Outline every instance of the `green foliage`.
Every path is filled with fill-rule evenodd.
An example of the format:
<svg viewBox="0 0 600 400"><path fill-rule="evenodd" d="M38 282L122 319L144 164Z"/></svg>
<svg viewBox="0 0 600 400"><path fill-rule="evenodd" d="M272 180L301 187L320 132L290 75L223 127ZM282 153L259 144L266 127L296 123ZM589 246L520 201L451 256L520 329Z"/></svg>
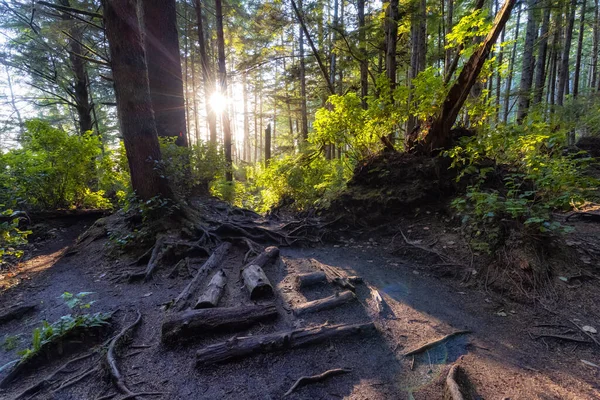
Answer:
<svg viewBox="0 0 600 400"><path fill-rule="evenodd" d="M19 340L19 336L13 335L11 336L6 336L3 341L2 346L3 350L7 351L11 351L15 349L17 347Z"/></svg>
<svg viewBox="0 0 600 400"><path fill-rule="evenodd" d="M81 292L74 295L66 291L60 296L68 307L73 310L73 314L68 314L63 316L57 321L51 324L43 320L41 326L34 329L32 333L32 346L19 352L22 362L32 357L40 352L47 343L58 342L72 333L77 329L84 329L98 327L109 324L112 313L107 313L97 312L92 314L88 313L84 314L82 311L90 308L94 302L85 302L82 300L93 292Z"/></svg>
<svg viewBox="0 0 600 400"><path fill-rule="evenodd" d="M594 196L594 192L599 183L596 179L585 175L586 167L592 160L577 154L563 154L568 128L545 120L541 114L531 113L529 124L501 126L495 129L489 129L472 138L464 138L460 144L445 154L453 158L453 166L461 169L460 179L471 180L466 196L455 200L453 204L462 217L462 221L473 230L474 235L494 239L500 239L500 221L516 221L533 233L558 232L569 229L552 220L551 213L556 210L566 210L582 204Z"/></svg>
<svg viewBox="0 0 600 400"><path fill-rule="evenodd" d="M69 135L65 131L51 127L48 123L36 120L26 122L27 131L21 141L21 147L0 155L0 179L4 190L0 191L0 202L12 207L19 205L29 208L56 209L83 205L84 201L91 207L106 206L102 194L91 188L97 187L97 159L101 152L99 138L90 132L83 135Z"/></svg>
<svg viewBox="0 0 600 400"><path fill-rule="evenodd" d="M24 231L19 229L19 221L18 212L15 212L11 209L2 209L4 205L0 204L0 217L7 217L8 221L0 222L0 267L5 263L5 257L10 257L14 259L19 259L23 254L22 250L15 249L16 247L27 243L27 237L32 231Z"/></svg>

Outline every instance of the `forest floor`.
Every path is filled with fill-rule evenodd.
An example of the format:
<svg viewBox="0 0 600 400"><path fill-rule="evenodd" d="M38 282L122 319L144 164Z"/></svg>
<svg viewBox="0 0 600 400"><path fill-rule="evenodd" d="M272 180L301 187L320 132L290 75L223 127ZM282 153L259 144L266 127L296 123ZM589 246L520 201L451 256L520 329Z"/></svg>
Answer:
<svg viewBox="0 0 600 400"><path fill-rule="evenodd" d="M484 258L470 252L456 229L440 215L434 212L393 222L395 229L337 233L332 242L314 247L281 247L281 258L263 269L276 290L276 305L279 316L273 323L260 323L239 333L247 337L296 328L329 324L375 322L376 334L349 337L302 348L257 355L220 365L196 368L194 351L232 337L233 333L207 336L194 342L172 345L161 343L161 324L166 315L162 307L178 295L191 279L185 273L170 277L171 266L162 266L148 283L127 283L113 279L134 261L133 256L110 256L108 237L93 241L73 254L68 251L93 220L82 218L51 221L54 235L35 243L35 248L15 270L0 276L0 309L21 302L38 304L37 310L0 326L0 367L18 357L16 351L31 345L31 332L42 320L53 321L70 312L59 296L64 292L94 291L92 311L114 312L111 335L134 320L138 309L143 321L119 355L118 361L128 386L135 392L163 392L161 396L144 396L138 398L188 399L280 399L298 378L337 368L348 368L351 372L300 387L287 397L291 399L443 399L445 378L452 364L459 364L471 383L470 398L477 399L600 399L600 347L575 326L590 325L600 330L600 282L597 277L600 254L600 225L574 219L575 231L566 238L574 259L553 266L553 276L545 296L534 300L492 288L485 279L475 279L485 271ZM295 274L316 271L324 265L364 280L356 285L357 300L332 309L297 317L290 310L300 303L329 296L337 292L333 284L298 290L292 281ZM97 364L93 357L76 362L48 389L23 397L39 399L76 399L123 398L112 385L105 368L95 369L75 384L56 390L63 383ZM238 279L246 250L234 246L221 266L230 279L219 307L252 304ZM11 399L85 351L48 359L0 391L0 399ZM458 330L472 331L411 357L403 356L408 351ZM201 266L204 258L191 258L192 270ZM578 342L544 335L580 338ZM588 266L584 273L578 265Z"/></svg>

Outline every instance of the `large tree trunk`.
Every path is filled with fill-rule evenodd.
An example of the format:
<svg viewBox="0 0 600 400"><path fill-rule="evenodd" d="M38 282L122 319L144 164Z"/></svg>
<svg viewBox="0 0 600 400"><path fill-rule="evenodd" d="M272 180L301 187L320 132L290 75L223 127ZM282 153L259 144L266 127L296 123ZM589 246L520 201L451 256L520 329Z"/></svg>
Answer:
<svg viewBox="0 0 600 400"><path fill-rule="evenodd" d="M530 102L531 89L533 80L534 66L534 47L537 31L536 17L535 12L537 0L528 0L528 16L526 28L526 34L523 53L519 97L517 116L517 122L521 123L526 116L529 108Z"/></svg>
<svg viewBox="0 0 600 400"><path fill-rule="evenodd" d="M558 71L557 103L558 105L562 106L564 100L565 92L568 92L569 76L569 62L572 37L574 25L576 5L577 5L577 0L572 0L570 6L568 16L568 20L566 29L562 56Z"/></svg>
<svg viewBox="0 0 600 400"><path fill-rule="evenodd" d="M419 73L425 69L426 44L426 4L424 0L419 0L416 4L417 8L413 11L411 25L411 41L412 45L411 52L411 63L410 68L411 88L412 86L412 81L416 78ZM414 115L410 115L407 124L407 132L411 132L417 124L417 120ZM409 103L412 102L412 89L409 96Z"/></svg>
<svg viewBox="0 0 600 400"><path fill-rule="evenodd" d="M585 18L586 4L586 0L583 0L581 11L579 32L577 53L576 58L575 70L574 77L573 96L576 97L578 96L579 88L579 84L581 69L582 52L584 35L585 27Z"/></svg>
<svg viewBox="0 0 600 400"><path fill-rule="evenodd" d="M419 142L419 147L418 151L430 154L435 151L449 147L451 141L450 132L471 89L477 80L480 72L492 48L506 23L515 4L516 0L507 0L502 8L496 16L493 26L491 30L479 48L473 54L464 66L457 80L450 89L444 102L440 113L433 120L429 129L424 136ZM417 137L411 136L408 143L409 148L414 148Z"/></svg>
<svg viewBox="0 0 600 400"><path fill-rule="evenodd" d="M549 1L545 1L544 4L543 18L539 38L538 56L536 61L535 84L535 89L533 99L533 104L538 104L542 101L543 92L545 84L548 40L550 20L551 10L551 5Z"/></svg>
<svg viewBox="0 0 600 400"><path fill-rule="evenodd" d="M109 43L116 100L121 130L127 155L133 189L141 199L148 200L156 196L172 197L167 181L155 169L155 162L160 161L161 156L149 87L145 52L136 10L136 0L104 0L104 15L106 35Z"/></svg>
<svg viewBox="0 0 600 400"><path fill-rule="evenodd" d="M205 103L209 133L209 139L211 144L216 145L217 139L216 114L210 103L210 97L213 93L215 89L215 82L210 67L211 64L206 49L206 42L204 28L204 22L202 10L201 0L195 0L195 7L197 19L198 32L199 48L202 73L204 85L204 91Z"/></svg>
<svg viewBox="0 0 600 400"><path fill-rule="evenodd" d="M144 37L150 91L158 135L162 137L177 137L176 143L181 146L187 146L188 142L186 126L185 103L179 48L177 25L176 0L142 0L143 9Z"/></svg>
<svg viewBox="0 0 600 400"><path fill-rule="evenodd" d="M74 78L73 89L73 97L75 99L79 125L79 130L81 134L93 130L93 122L91 113L92 107L89 100L90 98L88 90L88 82L86 70L86 61L82 58L83 54L83 48L81 44L83 37L83 27L78 25L74 20L71 14L62 11L62 19L71 24L68 30L70 36L69 41L69 58ZM59 5L70 8L71 6L69 0L59 0Z"/></svg>
<svg viewBox="0 0 600 400"><path fill-rule="evenodd" d="M219 91L223 96L227 96L227 79L225 53L223 23L222 0L215 0L216 17L217 37L218 58L219 80ZM230 182L233 180L232 165L232 139L228 107L224 107L221 118L223 130L224 150L226 166L226 181Z"/></svg>

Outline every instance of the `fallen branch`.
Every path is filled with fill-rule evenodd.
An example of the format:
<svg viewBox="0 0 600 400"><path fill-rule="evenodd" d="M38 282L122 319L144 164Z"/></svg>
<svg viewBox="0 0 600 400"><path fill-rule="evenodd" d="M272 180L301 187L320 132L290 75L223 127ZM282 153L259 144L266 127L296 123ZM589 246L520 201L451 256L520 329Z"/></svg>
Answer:
<svg viewBox="0 0 600 400"><path fill-rule="evenodd" d="M323 310L334 308L341 305L356 299L355 294L351 291L345 291L340 293L336 293L335 295L320 299L304 303L296 308L293 312L298 316L304 314L322 311Z"/></svg>
<svg viewBox="0 0 600 400"><path fill-rule="evenodd" d="M218 246L204 264L200 267L195 276L185 288L177 297L174 301L172 307L179 311L183 310L202 284L202 280L214 269L220 265L224 257L231 247L231 243L225 242Z"/></svg>
<svg viewBox="0 0 600 400"><path fill-rule="evenodd" d="M294 384L284 395L284 397L288 396L295 390L300 387L305 385L311 383L319 382L329 377L348 373L353 370L341 368L339 369L333 369L329 370L317 375L311 376L304 376L298 379Z"/></svg>
<svg viewBox="0 0 600 400"><path fill-rule="evenodd" d="M446 385L446 389L449 395L449 400L464 400L464 397L461 392L460 387L457 381L457 377L459 370L459 366L455 364L451 367L446 379L445 383Z"/></svg>
<svg viewBox="0 0 600 400"><path fill-rule="evenodd" d="M207 366L216 363L220 363L261 353L269 353L281 350L292 349L319 343L328 340L338 339L354 335L370 333L377 331L373 322L364 324L323 326L286 331L269 334L246 337L235 337L227 341L207 346L197 352L196 359L198 366Z"/></svg>
<svg viewBox="0 0 600 400"><path fill-rule="evenodd" d="M129 325L124 327L119 334L118 334L109 342L109 346L106 355L106 361L109 367L109 372L115 385L120 392L129 396L135 396L135 394L127 387L123 376L118 366L115 352L115 348L126 335L140 324L142 317L141 313L137 310L137 317L134 322Z"/></svg>
<svg viewBox="0 0 600 400"><path fill-rule="evenodd" d="M427 343L426 344L408 352L403 355L408 356L421 353L447 341L452 338L459 335L468 334L473 333L468 330L463 330L461 331L456 331L443 337L443 338Z"/></svg>

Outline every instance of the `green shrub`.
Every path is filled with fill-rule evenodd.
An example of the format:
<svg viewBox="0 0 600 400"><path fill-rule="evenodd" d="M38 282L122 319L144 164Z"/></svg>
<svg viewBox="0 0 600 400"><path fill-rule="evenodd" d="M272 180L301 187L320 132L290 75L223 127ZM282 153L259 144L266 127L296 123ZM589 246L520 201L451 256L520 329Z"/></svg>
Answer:
<svg viewBox="0 0 600 400"><path fill-rule="evenodd" d="M17 260L23 255L23 251L16 248L16 247L27 243L27 237L32 231L24 231L19 229L19 221L18 212L15 212L11 209L3 209L3 205L0 203L0 217L7 218L9 219L0 223L0 268L5 262L7 257Z"/></svg>

